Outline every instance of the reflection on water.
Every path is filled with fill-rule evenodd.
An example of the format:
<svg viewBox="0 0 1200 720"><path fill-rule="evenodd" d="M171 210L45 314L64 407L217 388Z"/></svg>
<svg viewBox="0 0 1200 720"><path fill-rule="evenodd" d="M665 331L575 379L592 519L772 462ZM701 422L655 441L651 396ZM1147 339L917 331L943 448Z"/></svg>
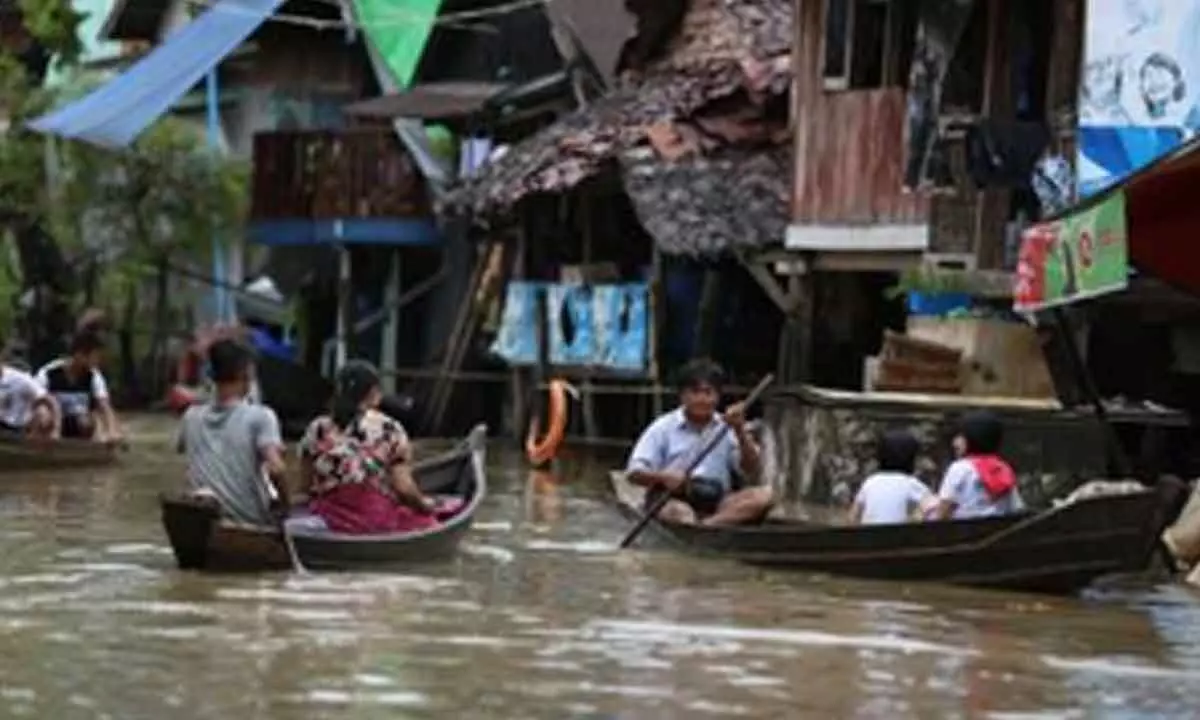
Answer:
<svg viewBox="0 0 1200 720"><path fill-rule="evenodd" d="M400 574L207 576L177 572L157 523L156 493L174 484L179 465L153 441L140 444L123 466L91 474L0 477L0 716L50 718L219 718L468 717L472 718L921 717L1191 717L1200 691L1200 605L1181 587L1096 591L1078 600L981 593L952 588L842 582L670 555L612 551L628 525L604 503L600 471L567 481L496 467L496 491L457 560Z"/></svg>

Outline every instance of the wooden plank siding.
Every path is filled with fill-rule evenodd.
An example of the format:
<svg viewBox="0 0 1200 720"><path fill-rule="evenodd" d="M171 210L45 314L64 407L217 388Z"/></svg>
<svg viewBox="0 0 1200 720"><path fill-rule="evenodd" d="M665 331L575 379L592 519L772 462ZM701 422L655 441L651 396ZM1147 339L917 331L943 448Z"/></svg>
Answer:
<svg viewBox="0 0 1200 720"><path fill-rule="evenodd" d="M903 175L906 92L899 87L864 90L825 90L822 78L821 57L824 23L825 0L797 0L793 101L795 152L791 217L794 225L866 225L925 224L930 213L926 196L904 191Z"/></svg>
<svg viewBox="0 0 1200 720"><path fill-rule="evenodd" d="M282 131L255 134L251 220L304 218L318 220L361 218L398 218L427 216L431 211L423 181L416 166L389 128L365 127L339 131Z"/></svg>

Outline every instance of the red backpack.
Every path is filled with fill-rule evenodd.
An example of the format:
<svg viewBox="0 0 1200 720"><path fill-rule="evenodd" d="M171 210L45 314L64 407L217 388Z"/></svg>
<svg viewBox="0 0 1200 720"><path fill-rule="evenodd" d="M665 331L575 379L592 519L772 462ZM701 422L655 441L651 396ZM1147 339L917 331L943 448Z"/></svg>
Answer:
<svg viewBox="0 0 1200 720"><path fill-rule="evenodd" d="M984 488L991 500L996 501L1008 495L1017 485L1016 475L1010 465L997 455L975 455L967 458L971 463L979 477Z"/></svg>

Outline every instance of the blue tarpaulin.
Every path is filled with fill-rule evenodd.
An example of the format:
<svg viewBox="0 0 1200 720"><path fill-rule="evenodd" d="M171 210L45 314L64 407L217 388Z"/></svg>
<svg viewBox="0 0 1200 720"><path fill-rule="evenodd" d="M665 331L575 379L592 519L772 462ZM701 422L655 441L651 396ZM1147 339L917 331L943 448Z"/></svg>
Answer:
<svg viewBox="0 0 1200 720"><path fill-rule="evenodd" d="M79 100L32 121L28 126L35 131L84 141L106 147L126 147L243 42L282 4L283 0L220 0L215 5L181 29L166 38L164 42L121 74Z"/></svg>

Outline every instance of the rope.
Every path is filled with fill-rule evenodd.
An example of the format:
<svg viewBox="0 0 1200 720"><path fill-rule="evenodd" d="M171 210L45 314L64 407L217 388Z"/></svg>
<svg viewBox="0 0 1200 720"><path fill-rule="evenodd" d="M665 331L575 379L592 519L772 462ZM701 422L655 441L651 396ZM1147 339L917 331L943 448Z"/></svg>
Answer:
<svg viewBox="0 0 1200 720"><path fill-rule="evenodd" d="M510 0L512 1L491 7L440 14L433 19L432 25L489 32L495 29L468 24L473 20L480 20L509 14L528 9L548 5L559 0ZM367 25L356 21L314 18L296 14L274 13L264 21L306 27L318 30L366 29ZM401 10L381 14L370 25L373 29L417 24L424 25L429 22L428 16L421 13ZM206 9L214 7L220 0L187 0L189 5ZM322 4L343 9L342 3L337 0L317 0ZM236 6L227 7L225 11L238 11Z"/></svg>

